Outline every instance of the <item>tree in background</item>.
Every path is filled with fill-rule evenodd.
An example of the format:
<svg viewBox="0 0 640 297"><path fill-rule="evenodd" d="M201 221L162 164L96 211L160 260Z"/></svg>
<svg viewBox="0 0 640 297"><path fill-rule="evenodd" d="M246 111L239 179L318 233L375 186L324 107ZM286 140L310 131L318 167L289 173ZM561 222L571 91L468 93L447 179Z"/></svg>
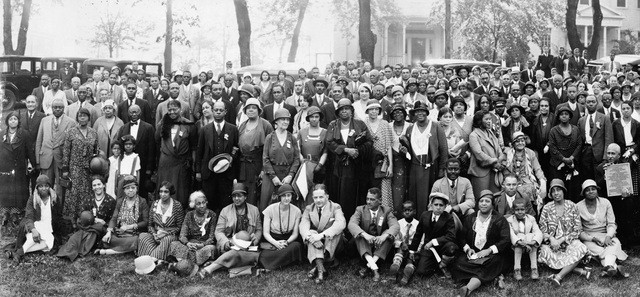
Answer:
<svg viewBox="0 0 640 297"><path fill-rule="evenodd" d="M573 48L587 49L589 57L583 57L590 59L598 59L597 54L601 39L603 14L601 9L600 0L591 0L591 4L593 11L593 32L589 46L587 46L581 42L576 23L577 12L577 8L580 0L567 0L566 21L567 35L570 47Z"/></svg>
<svg viewBox="0 0 640 297"><path fill-rule="evenodd" d="M238 43L240 52L240 61L241 67L251 65L251 50L250 46L251 42L251 23L250 19L247 5L246 0L234 0L235 9L239 35Z"/></svg>
<svg viewBox="0 0 640 297"><path fill-rule="evenodd" d="M551 26L562 27L563 4L559 1L543 1L539 0L529 1L507 0L481 1L469 0L452 1L452 18L459 21L452 31L453 35L464 40L463 46L458 49L457 55L463 57L494 62L505 60L508 65L517 62L524 62L530 58L529 43L541 44L542 38L549 32L547 28ZM445 8L443 3L436 3L430 17L432 25L445 25Z"/></svg>
<svg viewBox="0 0 640 297"><path fill-rule="evenodd" d="M263 40L264 37L275 39L275 42L279 44L280 48L280 62L282 62L285 45L290 44L286 62L295 62L299 45L300 33L307 9L309 6L309 0L264 0L257 3L256 11L260 11L262 15L268 16L260 26L259 24L254 41Z"/></svg>
<svg viewBox="0 0 640 297"><path fill-rule="evenodd" d="M95 46L105 46L108 50L109 54L109 58L113 58L115 53L118 57L118 50L128 48L144 49L143 45L149 45L139 37L144 36L147 31L151 29L151 26L141 26L140 23L143 20L137 20L137 23L133 24L129 18L123 17L121 13L113 14L107 12L105 17L100 19L100 22L94 26L95 35L90 41L91 44Z"/></svg>
<svg viewBox="0 0 640 297"><path fill-rule="evenodd" d="M164 68L166 73L170 73L172 70L172 61L173 57L172 52L172 46L174 42L176 42L183 45L190 46L191 44L190 38L185 34L185 27L200 27L200 19L197 13L198 9L196 5L190 5L185 7L177 12L174 9L173 0L165 0L161 3L166 6L166 21L165 32L163 35L156 37L156 43L164 42L165 46L164 55ZM178 2L182 4L187 2Z"/></svg>
<svg viewBox="0 0 640 297"><path fill-rule="evenodd" d="M373 32L371 26L371 0L359 0L359 24L358 29L359 43L361 56L365 61L369 61L373 66L375 46L377 41L377 36Z"/></svg>
<svg viewBox="0 0 640 297"><path fill-rule="evenodd" d="M3 0L3 37L4 55L24 55L26 49L27 35L32 5L32 0ZM18 31L17 45L14 50L13 43L12 26L13 14L14 12L21 15L20 25Z"/></svg>
<svg viewBox="0 0 640 297"><path fill-rule="evenodd" d="M631 54L640 55L640 38L637 37L632 30L622 30L621 34L622 40L615 40L618 44L618 49L617 54Z"/></svg>

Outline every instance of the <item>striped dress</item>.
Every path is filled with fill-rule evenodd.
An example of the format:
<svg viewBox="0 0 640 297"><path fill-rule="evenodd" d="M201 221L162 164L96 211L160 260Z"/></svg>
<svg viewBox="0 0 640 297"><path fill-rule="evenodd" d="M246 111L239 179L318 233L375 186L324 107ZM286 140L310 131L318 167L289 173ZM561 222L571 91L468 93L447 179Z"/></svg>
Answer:
<svg viewBox="0 0 640 297"><path fill-rule="evenodd" d="M149 211L149 220L148 231L139 235L137 256L149 255L157 259L163 260L167 257L171 243L178 239L178 235L184 219L185 214L181 203L175 199L171 199L171 206L165 211L172 213L163 216L160 205L161 199L154 201ZM162 230L168 234L156 242L154 235L159 233Z"/></svg>

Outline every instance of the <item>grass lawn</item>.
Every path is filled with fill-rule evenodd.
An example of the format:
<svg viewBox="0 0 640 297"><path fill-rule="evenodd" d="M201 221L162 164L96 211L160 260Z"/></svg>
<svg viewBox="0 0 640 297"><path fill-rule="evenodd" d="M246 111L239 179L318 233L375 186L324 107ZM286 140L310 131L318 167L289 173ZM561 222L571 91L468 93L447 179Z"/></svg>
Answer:
<svg viewBox="0 0 640 297"><path fill-rule="evenodd" d="M229 279L227 272L219 271L210 278L201 281L198 277L190 278L181 278L163 269L146 276L137 275L134 271L134 255L100 256L90 256L72 262L43 254L26 255L24 262L15 268L8 259L0 258L0 296L182 296L386 296L453 296L455 288L461 286L435 276L426 279L416 278L406 287L399 287L389 280L378 283L372 283L370 278L362 279L355 275L357 260L343 261L339 267L330 271L329 280L319 286L305 278L310 265L305 263L277 271L269 272L258 277L245 276ZM529 271L523 271L526 280L518 283L510 275L506 279L507 287L502 290L493 285L482 286L473 296L638 296L640 291L640 250L631 250L629 259L623 264L632 275L629 279L612 279L599 276L600 267L594 263L594 272L590 282L577 275L567 276L560 288L554 287L550 281L543 279L537 282L526 279L529 275ZM545 277L552 273L549 269L541 268L541 277Z"/></svg>

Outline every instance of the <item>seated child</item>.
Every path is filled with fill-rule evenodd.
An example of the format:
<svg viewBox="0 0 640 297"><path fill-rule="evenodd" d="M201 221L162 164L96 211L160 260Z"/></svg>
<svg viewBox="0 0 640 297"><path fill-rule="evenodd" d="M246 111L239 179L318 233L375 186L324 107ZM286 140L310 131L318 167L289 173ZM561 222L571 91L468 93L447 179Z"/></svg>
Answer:
<svg viewBox="0 0 640 297"><path fill-rule="evenodd" d="M519 198L513 201L514 211L514 215L507 218L510 226L511 239L514 251L514 277L517 281L522 280L521 267L521 261L523 252L528 253L531 264L531 278L535 280L539 279L539 275L537 267L537 250L543 239L543 235L537 224L535 219L533 216L526 213L526 200Z"/></svg>

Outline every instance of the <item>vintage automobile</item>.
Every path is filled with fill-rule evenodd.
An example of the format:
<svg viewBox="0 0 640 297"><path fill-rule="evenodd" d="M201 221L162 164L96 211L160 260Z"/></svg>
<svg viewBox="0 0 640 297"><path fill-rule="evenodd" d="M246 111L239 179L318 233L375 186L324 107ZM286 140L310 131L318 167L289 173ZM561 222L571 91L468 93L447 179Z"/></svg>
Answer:
<svg viewBox="0 0 640 297"><path fill-rule="evenodd" d="M4 92L4 96L12 97L16 100L13 101L21 101L31 94L32 90L39 85L41 74L42 76L42 65L41 58L37 57L10 55L0 56L0 77L2 81L0 83Z"/></svg>
<svg viewBox="0 0 640 297"><path fill-rule="evenodd" d="M42 63L42 74L47 74L53 78L59 78L59 70L63 67L63 63L66 59L71 63L70 67L75 69L79 74L83 62L88 58L74 57L45 57L41 59Z"/></svg>
<svg viewBox="0 0 640 297"><path fill-rule="evenodd" d="M454 69L456 73L462 68L466 68L470 72L474 66L479 66L486 69L498 67L501 64L484 61L469 60L459 59L430 59L422 62L421 65L426 68L433 66L437 68L442 68L446 69L450 68Z"/></svg>
<svg viewBox="0 0 640 297"><path fill-rule="evenodd" d="M265 70L269 72L272 81L277 80L278 70L284 70L287 74L286 78L293 82L298 75L298 69L303 68L310 72L311 67L302 64L296 63L266 63L264 64L260 64L247 66L237 69L237 73L238 81L242 81L242 76L247 72L251 74L253 78L254 83L259 83L260 77L261 72Z"/></svg>
<svg viewBox="0 0 640 297"><path fill-rule="evenodd" d="M78 72L80 75L82 83L86 82L88 78L92 77L94 71L97 70L103 71L104 69L111 71L111 67L116 66L116 61L111 59L86 59L82 64L82 66Z"/></svg>
<svg viewBox="0 0 640 297"><path fill-rule="evenodd" d="M117 66L123 71L127 66L131 67L133 62L138 62L139 67L143 69L144 70L146 74L157 74L158 76L162 76L163 72L162 71L162 63L144 61L136 60L119 60L116 62L116 66Z"/></svg>

